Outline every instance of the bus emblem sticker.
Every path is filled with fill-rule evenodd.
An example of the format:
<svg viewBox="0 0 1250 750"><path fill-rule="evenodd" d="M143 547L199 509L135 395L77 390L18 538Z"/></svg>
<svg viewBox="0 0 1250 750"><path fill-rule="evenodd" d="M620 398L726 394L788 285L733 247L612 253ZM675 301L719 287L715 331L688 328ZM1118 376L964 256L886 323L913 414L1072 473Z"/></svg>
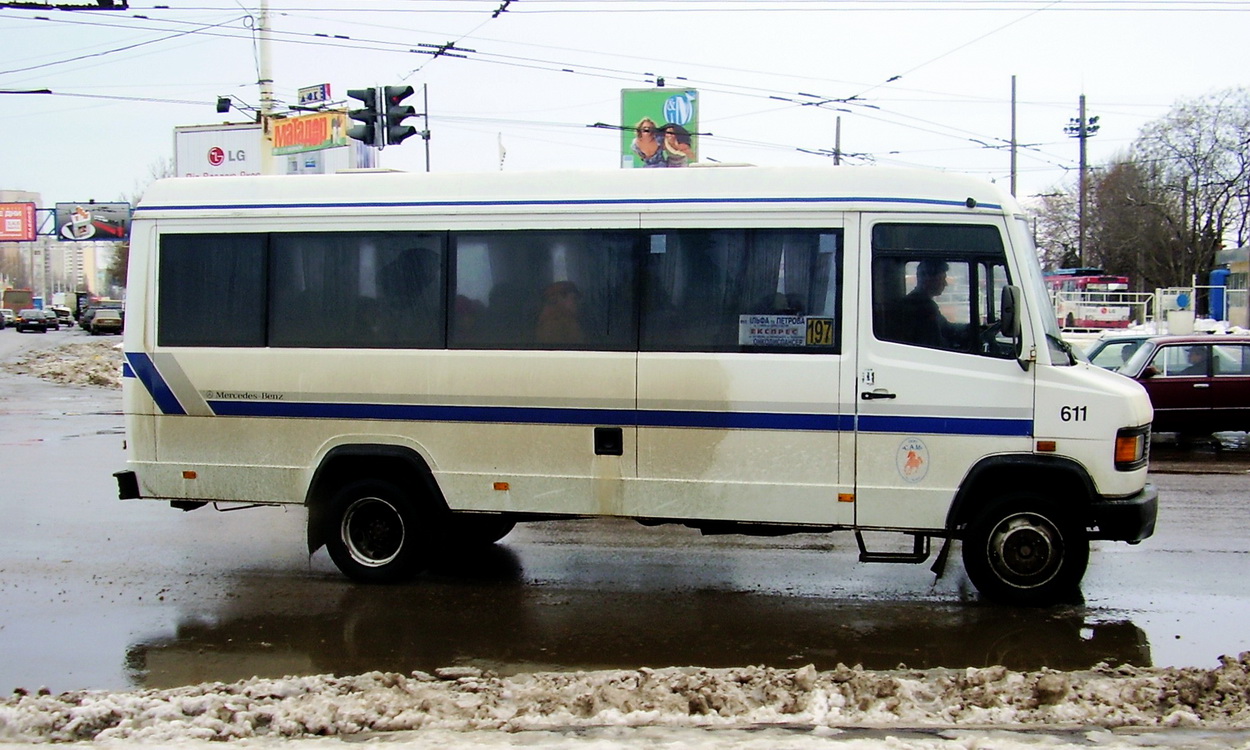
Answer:
<svg viewBox="0 0 1250 750"><path fill-rule="evenodd" d="M929 457L927 448L924 442L918 438L910 437L900 443L896 459L899 474L906 482L913 483L921 481L926 476L929 463Z"/></svg>

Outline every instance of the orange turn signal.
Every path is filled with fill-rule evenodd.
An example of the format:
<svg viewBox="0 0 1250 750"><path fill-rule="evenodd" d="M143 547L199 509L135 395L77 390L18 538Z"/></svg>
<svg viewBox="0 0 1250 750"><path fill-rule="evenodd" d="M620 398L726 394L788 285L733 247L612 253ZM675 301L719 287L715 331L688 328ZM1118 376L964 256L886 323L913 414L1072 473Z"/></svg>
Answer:
<svg viewBox="0 0 1250 750"><path fill-rule="evenodd" d="M1115 453L1115 463L1120 464L1130 464L1139 461L1143 456L1145 440L1139 435L1121 435L1116 438Z"/></svg>

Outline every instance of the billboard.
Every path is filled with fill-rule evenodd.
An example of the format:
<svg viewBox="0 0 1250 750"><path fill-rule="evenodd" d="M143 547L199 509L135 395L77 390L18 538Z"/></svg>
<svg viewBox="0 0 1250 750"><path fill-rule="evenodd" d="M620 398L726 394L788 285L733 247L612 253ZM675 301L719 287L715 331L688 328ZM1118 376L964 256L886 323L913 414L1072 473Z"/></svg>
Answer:
<svg viewBox="0 0 1250 750"><path fill-rule="evenodd" d="M256 123L175 127L175 175L181 177L197 177L258 175L262 173L262 155L263 135L261 125Z"/></svg>
<svg viewBox="0 0 1250 750"><path fill-rule="evenodd" d="M346 112L328 112L289 118L272 120L273 155L284 155L347 146L348 117Z"/></svg>
<svg viewBox="0 0 1250 750"><path fill-rule="evenodd" d="M23 202L19 203L0 203L0 241L17 242L33 242L36 237L37 228L36 221L36 205L32 202Z"/></svg>
<svg viewBox="0 0 1250 750"><path fill-rule="evenodd" d="M346 113L328 112L306 117L270 119L273 157L267 160L264 151L268 146L261 124L252 123L200 126L182 126L175 128L175 176L182 177L242 176L266 174L332 174L342 170L376 165L376 149L366 147L370 154L357 147L363 145L346 138Z"/></svg>
<svg viewBox="0 0 1250 750"><path fill-rule="evenodd" d="M621 94L621 167L626 168L684 167L697 161L698 91L693 89L652 88L648 89L622 89Z"/></svg>
<svg viewBox="0 0 1250 750"><path fill-rule="evenodd" d="M116 241L128 239L132 206L128 203L84 203L56 203L55 208L55 233L58 239L70 241Z"/></svg>

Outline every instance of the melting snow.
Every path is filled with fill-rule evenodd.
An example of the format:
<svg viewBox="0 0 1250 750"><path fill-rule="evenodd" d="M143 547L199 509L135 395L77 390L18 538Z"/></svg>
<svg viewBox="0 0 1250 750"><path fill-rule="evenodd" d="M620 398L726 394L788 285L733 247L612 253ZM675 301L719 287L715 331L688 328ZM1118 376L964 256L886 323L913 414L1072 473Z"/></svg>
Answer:
<svg viewBox="0 0 1250 750"><path fill-rule="evenodd" d="M119 338L111 337L84 341L77 341L53 348L29 352L12 363L6 363L5 369L20 374L27 374L65 384L86 385L121 388L122 347Z"/></svg>
<svg viewBox="0 0 1250 750"><path fill-rule="evenodd" d="M915 731L926 728L982 730L1004 726L1046 729L1195 728L1222 730L1250 728L1250 651L1234 658L1223 657L1215 669L1104 667L1078 672L1016 672L1000 667L987 668L873 671L843 666L821 673L811 665L792 671L757 666L731 669L678 668L525 674L505 677L467 667L405 674L374 672L350 677L314 676L204 684L176 689L123 692L74 691L61 694L16 694L0 702L0 741L53 742L136 740L148 743L345 736L434 730L461 733L492 729L510 733L615 727L652 727L744 730L765 727L824 731L867 728Z"/></svg>

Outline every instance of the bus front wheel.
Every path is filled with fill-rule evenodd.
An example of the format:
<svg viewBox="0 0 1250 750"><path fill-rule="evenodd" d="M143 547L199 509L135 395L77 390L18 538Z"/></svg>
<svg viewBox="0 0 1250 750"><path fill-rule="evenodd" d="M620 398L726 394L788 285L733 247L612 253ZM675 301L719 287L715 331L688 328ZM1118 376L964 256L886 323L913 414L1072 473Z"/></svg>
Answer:
<svg viewBox="0 0 1250 750"><path fill-rule="evenodd" d="M331 500L333 524L326 543L330 557L339 569L351 579L368 583L389 583L407 579L417 572L421 551L419 519L413 499L396 485L382 480L363 480L344 485Z"/></svg>
<svg viewBox="0 0 1250 750"><path fill-rule="evenodd" d="M1076 596L1088 563L1089 543L1083 528L1051 503L1027 494L1004 496L988 506L970 523L962 545L963 560L969 577L980 592L988 598L1005 603L1031 605L1050 604Z"/></svg>

